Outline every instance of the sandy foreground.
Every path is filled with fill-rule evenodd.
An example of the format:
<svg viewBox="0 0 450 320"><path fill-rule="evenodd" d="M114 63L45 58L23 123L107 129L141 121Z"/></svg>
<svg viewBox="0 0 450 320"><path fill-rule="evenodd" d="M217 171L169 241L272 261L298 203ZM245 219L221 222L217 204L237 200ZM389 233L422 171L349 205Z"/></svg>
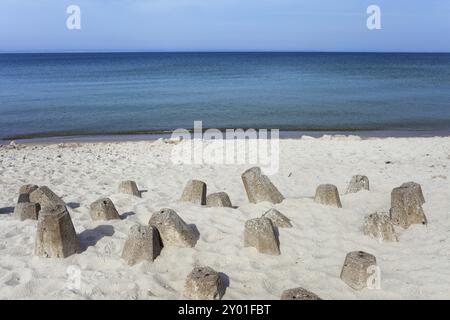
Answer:
<svg viewBox="0 0 450 320"><path fill-rule="evenodd" d="M317 139L305 137L297 140L280 140L280 171L269 177L287 199L274 206L292 220L293 228L279 230L281 256L259 254L255 248L243 248L244 221L260 216L273 205L269 203L249 204L240 175L252 164L230 165L174 165L171 160L171 150L175 145L162 140L137 142L29 145L12 148L4 146L0 148L0 299L178 299L182 298L185 279L194 266L209 266L229 277L229 285L223 299L279 299L283 290L301 286L326 299L450 299L450 137L362 139L355 137L325 137ZM10 214L17 200L19 186L30 183L48 186L65 200L77 232L85 251L61 260L40 258L33 255L37 221L17 221ZM131 267L119 258L130 227L136 223L147 224L152 213L164 207L172 208L189 224L195 224L201 236L194 248L165 248L153 263L144 262ZM423 207L428 219L428 226L415 225L406 230L397 227L400 242L380 242L362 234L364 216L379 211L389 211L391 190L408 180L421 183L426 201ZM381 272L381 289L355 291L340 280L339 276L346 254L356 250L364 250L376 256ZM208 193L226 191L237 208L207 208L177 202L188 179L200 179L208 184ZM90 203L105 195L112 199L124 219L111 222L92 222L88 212ZM341 194L342 210L317 204L312 199L318 185L324 183L336 184ZM355 173L369 176L371 190L345 195L347 184ZM141 199L117 193L118 183L123 180L135 180L144 193ZM81 290L72 290L68 284L69 272L74 265L81 269Z"/></svg>

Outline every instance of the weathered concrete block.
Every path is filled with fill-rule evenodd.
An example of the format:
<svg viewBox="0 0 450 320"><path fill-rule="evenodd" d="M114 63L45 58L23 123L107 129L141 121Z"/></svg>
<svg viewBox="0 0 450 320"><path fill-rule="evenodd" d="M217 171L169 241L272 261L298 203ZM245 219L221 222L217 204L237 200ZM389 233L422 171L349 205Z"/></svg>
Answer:
<svg viewBox="0 0 450 320"><path fill-rule="evenodd" d="M214 193L207 196L206 201L206 205L209 207L232 207L232 204L230 199L227 193L223 192L217 192L219 193Z"/></svg>
<svg viewBox="0 0 450 320"><path fill-rule="evenodd" d="M299 287L300 288L295 288L286 290L282 293L281 300L323 300L315 294L303 288Z"/></svg>
<svg viewBox="0 0 450 320"><path fill-rule="evenodd" d="M424 201L420 186L420 185L408 183L392 190L391 197L391 203L390 216L393 223L406 229L413 224L427 224L427 219L423 210L422 205Z"/></svg>
<svg viewBox="0 0 450 320"><path fill-rule="evenodd" d="M103 198L93 202L90 206L90 215L93 221L94 220L109 220L120 219L120 216L113 203L109 198Z"/></svg>
<svg viewBox="0 0 450 320"><path fill-rule="evenodd" d="M241 176L248 198L251 203L257 203L261 202L266 201L276 204L281 202L285 199L279 191L272 183L267 176L262 174L260 167L253 167L244 172Z"/></svg>
<svg viewBox="0 0 450 320"><path fill-rule="evenodd" d="M367 176L361 175L354 175L349 183L346 193L355 193L360 191L361 190L369 190L369 180Z"/></svg>
<svg viewBox="0 0 450 320"><path fill-rule="evenodd" d="M53 258L64 258L76 253L80 253L80 244L71 219L66 207L62 205L51 206L43 207L39 214L37 229L35 248L35 255L42 257Z"/></svg>
<svg viewBox="0 0 450 320"><path fill-rule="evenodd" d="M411 189L411 192L415 194L420 204L422 205L426 202L422 191L421 185L417 183L413 182L406 182L401 185L401 187Z"/></svg>
<svg viewBox="0 0 450 320"><path fill-rule="evenodd" d="M205 205L206 203L206 199L207 187L206 183L203 182L199 180L190 180L186 185L183 191L180 201L186 202L190 202L199 205Z"/></svg>
<svg viewBox="0 0 450 320"><path fill-rule="evenodd" d="M128 180L126 181L122 181L119 185L119 193L122 193L132 195L137 197L141 197L141 193L138 189L136 182Z"/></svg>
<svg viewBox="0 0 450 320"><path fill-rule="evenodd" d="M340 277L345 283L351 287L356 290L360 290L367 287L367 281L369 277L373 272L370 267L376 266L376 260L375 256L365 252L361 251L355 251L347 254L341 273Z"/></svg>
<svg viewBox="0 0 450 320"><path fill-rule="evenodd" d="M271 220L267 218L257 218L249 220L245 223L244 240L244 247L250 247L248 246L254 247L261 253L273 255L280 255L279 243L274 230Z"/></svg>
<svg viewBox="0 0 450 320"><path fill-rule="evenodd" d="M341 208L342 206L340 199L338 190L336 186L329 184L322 184L317 187L315 196L314 201L317 203L330 206Z"/></svg>
<svg viewBox="0 0 450 320"><path fill-rule="evenodd" d="M51 190L46 186L42 186L37 189L31 192L29 198L30 202L38 203L43 210L46 207L50 207L59 205L65 207L65 202Z"/></svg>
<svg viewBox="0 0 450 320"><path fill-rule="evenodd" d="M188 276L186 280L185 286L185 290L184 294L187 298L191 299L200 300L221 300L225 292L225 285L223 281L218 272L213 269L209 267L195 267L192 271Z"/></svg>
<svg viewBox="0 0 450 320"><path fill-rule="evenodd" d="M40 205L36 203L24 202L17 204L14 209L14 215L18 220L23 221L28 219L33 220L37 220L40 209Z"/></svg>
<svg viewBox="0 0 450 320"><path fill-rule="evenodd" d="M19 190L19 194L30 194L34 191L40 187L36 186L38 185L29 184L21 186Z"/></svg>
<svg viewBox="0 0 450 320"><path fill-rule="evenodd" d="M192 227L186 224L178 215L174 210L165 208L154 213L149 221L149 225L154 226L158 231L161 237L163 246L190 247L194 247L199 237L198 231Z"/></svg>
<svg viewBox="0 0 450 320"><path fill-rule="evenodd" d="M369 216L365 217L363 231L365 235L368 235L381 241L398 241L398 238L391 220L389 216L385 214L377 213L367 215Z"/></svg>
<svg viewBox="0 0 450 320"><path fill-rule="evenodd" d="M25 203L30 202L30 194L37 189L38 189L38 186L36 185L28 184L20 187L19 192L18 202L16 203Z"/></svg>
<svg viewBox="0 0 450 320"><path fill-rule="evenodd" d="M161 251L161 240L158 232L156 228L149 226L134 225L130 229L129 233L128 238L125 243L122 253L122 258L126 261L128 265L134 265L142 261L148 261L153 262L160 253Z"/></svg>
<svg viewBox="0 0 450 320"><path fill-rule="evenodd" d="M262 215L262 217L270 219L273 225L278 227L281 228L290 228L293 226L292 225L289 218L288 218L276 209L272 208Z"/></svg>

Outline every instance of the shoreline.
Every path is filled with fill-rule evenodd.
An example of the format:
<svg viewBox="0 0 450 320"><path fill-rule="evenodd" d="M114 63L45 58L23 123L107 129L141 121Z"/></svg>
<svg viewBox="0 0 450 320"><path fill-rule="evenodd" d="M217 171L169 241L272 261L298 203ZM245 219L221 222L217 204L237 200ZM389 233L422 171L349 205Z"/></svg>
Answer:
<svg viewBox="0 0 450 320"><path fill-rule="evenodd" d="M0 139L0 145L7 145L13 141L19 144L53 144L69 142L73 143L94 142L122 142L145 141L154 141L160 139L170 139L173 131L165 130L156 130L154 131L144 131L128 132L108 133L102 134L98 133L74 134L58 134L54 135L46 134L33 134L8 137ZM368 129L336 129L330 130L310 129L306 130L302 129L279 130L279 139L300 139L304 136L319 138L323 136L357 136L362 139L379 138L415 138L438 137L450 137L450 129L432 130L414 130L392 129L388 130ZM223 133L227 129L218 129ZM274 129L268 129L268 134L269 132ZM192 134L192 129L188 131ZM203 131L208 130L206 127ZM242 130L249 130L245 128Z"/></svg>

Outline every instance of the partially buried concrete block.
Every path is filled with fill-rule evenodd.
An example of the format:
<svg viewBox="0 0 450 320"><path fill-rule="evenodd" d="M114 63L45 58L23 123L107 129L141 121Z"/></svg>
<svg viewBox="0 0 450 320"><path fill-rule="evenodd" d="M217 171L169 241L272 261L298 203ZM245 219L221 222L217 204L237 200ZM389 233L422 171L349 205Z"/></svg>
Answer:
<svg viewBox="0 0 450 320"><path fill-rule="evenodd" d="M183 191L180 201L185 202L190 202L194 204L201 205L205 205L206 203L207 184L202 181L198 180L190 180L186 185Z"/></svg>
<svg viewBox="0 0 450 320"><path fill-rule="evenodd" d="M37 189L31 192L30 195L30 202L39 203L42 209L46 207L51 207L59 205L64 207L66 205L64 201L51 190L46 186L42 186Z"/></svg>
<svg viewBox="0 0 450 320"><path fill-rule="evenodd" d="M410 189L413 194L415 194L420 204L422 205L426 202L422 191L421 185L415 182L406 182L401 185L402 188L406 188Z"/></svg>
<svg viewBox="0 0 450 320"><path fill-rule="evenodd" d="M71 219L66 207L62 205L43 207L39 214L37 229L35 248L35 255L42 257L53 258L64 258L76 253L80 253L80 244Z"/></svg>
<svg viewBox="0 0 450 320"><path fill-rule="evenodd" d="M113 203L109 198L103 198L93 202L90 206L90 213L92 220L109 220L120 219L120 216Z"/></svg>
<svg viewBox="0 0 450 320"><path fill-rule="evenodd" d="M30 194L37 189L38 189L38 185L28 184L20 187L19 192L19 193L18 203L23 203L30 202Z"/></svg>
<svg viewBox="0 0 450 320"><path fill-rule="evenodd" d="M322 184L317 187L315 196L314 201L317 203L330 206L341 208L342 206L340 199L339 194L337 187L331 184Z"/></svg>
<svg viewBox="0 0 450 320"><path fill-rule="evenodd" d="M192 271L188 276L186 280L184 294L188 299L203 300L221 300L225 292L225 284L217 271L209 267L195 267Z"/></svg>
<svg viewBox="0 0 450 320"><path fill-rule="evenodd" d="M36 203L24 202L23 203L19 203L15 206L14 211L14 215L18 220L23 221L28 219L33 220L37 220L38 218L39 213L40 209L40 205Z"/></svg>
<svg viewBox="0 0 450 320"><path fill-rule="evenodd" d="M119 185L119 193L127 194L132 195L137 197L141 197L141 193L138 188L136 182L129 180L125 181L122 181Z"/></svg>
<svg viewBox="0 0 450 320"><path fill-rule="evenodd" d="M190 247L194 247L199 237L198 231L192 227L186 224L178 215L174 210L165 208L154 213L149 221L149 225L154 226L158 231L162 240L163 246Z"/></svg>
<svg viewBox="0 0 450 320"><path fill-rule="evenodd" d="M363 230L364 234L370 236L379 240L380 241L398 241L398 238L391 220L387 214L379 213L374 213L365 217Z"/></svg>
<svg viewBox="0 0 450 320"><path fill-rule="evenodd" d="M281 300L323 300L315 294L303 288L299 287L300 288L295 288L286 290L282 293Z"/></svg>
<svg viewBox="0 0 450 320"><path fill-rule="evenodd" d="M207 196L206 201L206 205L209 207L232 207L232 204L230 199L227 193L223 192L217 192L219 193L214 193Z"/></svg>
<svg viewBox="0 0 450 320"><path fill-rule="evenodd" d="M19 190L19 194L29 194L35 190L39 188L37 185L32 184L29 184L21 186Z"/></svg>
<svg viewBox="0 0 450 320"><path fill-rule="evenodd" d="M348 185L346 193L354 193L358 192L362 190L369 190L369 180L367 176L361 175L354 175Z"/></svg>
<svg viewBox="0 0 450 320"><path fill-rule="evenodd" d="M255 247L260 253L274 255L280 255L279 243L272 224L271 220L267 218L258 218L249 220L245 223L244 238L244 247Z"/></svg>
<svg viewBox="0 0 450 320"><path fill-rule="evenodd" d="M392 190L391 195L391 203L390 216L393 223L400 226L405 229L414 224L427 224L427 219L423 210L422 205L424 202L422 191L419 185L412 183L406 183L399 187Z"/></svg>
<svg viewBox="0 0 450 320"><path fill-rule="evenodd" d="M289 218L288 218L276 209L273 208L264 213L262 217L270 219L273 225L280 228L290 228L293 226L292 225Z"/></svg>
<svg viewBox="0 0 450 320"><path fill-rule="evenodd" d="M347 254L341 273L340 278L348 285L352 288L356 290L360 290L367 287L367 283L369 278L373 273L372 268L376 266L376 260L375 256L365 252L361 251L355 251Z"/></svg>
<svg viewBox="0 0 450 320"><path fill-rule="evenodd" d="M281 202L285 199L283 196L266 175L263 175L259 167L254 167L244 172L241 176L248 198L251 203L257 203L261 202L266 201L276 204Z"/></svg>
<svg viewBox="0 0 450 320"><path fill-rule="evenodd" d="M147 226L135 225L130 228L128 238L125 243L122 254L122 258L126 261L128 265L134 265L142 261L148 261L153 262L160 253L161 251L161 242L158 231L153 226Z"/></svg>

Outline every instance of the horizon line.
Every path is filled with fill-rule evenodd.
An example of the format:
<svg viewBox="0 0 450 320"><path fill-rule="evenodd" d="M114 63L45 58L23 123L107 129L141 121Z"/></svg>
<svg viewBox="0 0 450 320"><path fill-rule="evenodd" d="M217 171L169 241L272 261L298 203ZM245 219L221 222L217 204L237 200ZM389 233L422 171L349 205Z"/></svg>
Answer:
<svg viewBox="0 0 450 320"><path fill-rule="evenodd" d="M375 50L369 51L347 50L140 50L136 49L130 50L117 49L93 50L88 49L76 50L66 50L62 49L60 50L6 50L4 51L0 50L0 54L61 54L80 53L78 54L87 53L395 53L400 54L404 53L427 54L449 54L450 51L403 51L401 50L397 51L393 50L389 51L380 50L380 51Z"/></svg>

